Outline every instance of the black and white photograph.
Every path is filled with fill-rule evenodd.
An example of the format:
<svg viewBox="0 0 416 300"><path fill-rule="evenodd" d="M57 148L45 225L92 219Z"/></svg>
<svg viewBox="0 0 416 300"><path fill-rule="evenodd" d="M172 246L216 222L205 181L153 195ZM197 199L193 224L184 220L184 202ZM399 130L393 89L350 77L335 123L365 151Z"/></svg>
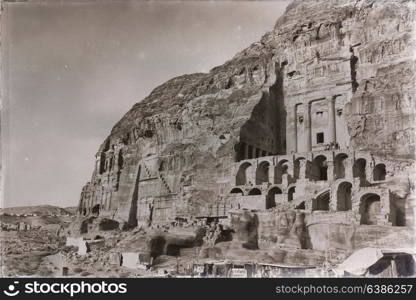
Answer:
<svg viewBox="0 0 416 300"><path fill-rule="evenodd" d="M219 278L416 278L415 216L416 3L412 0L371 0L177 1L45 0L9 1L2 1L1 20L1 277L12 279L28 278L185 278L215 279ZM16 288L11 285L6 294Z"/></svg>

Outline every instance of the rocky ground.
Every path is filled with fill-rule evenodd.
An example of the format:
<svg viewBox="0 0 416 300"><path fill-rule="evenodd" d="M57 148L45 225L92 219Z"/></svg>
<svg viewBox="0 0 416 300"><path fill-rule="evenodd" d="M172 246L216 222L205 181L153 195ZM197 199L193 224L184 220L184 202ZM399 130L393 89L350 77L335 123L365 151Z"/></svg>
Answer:
<svg viewBox="0 0 416 300"><path fill-rule="evenodd" d="M59 237L46 230L19 231L2 231L0 235L1 247L2 269L2 275L7 277L24 276L51 276L56 272L56 268L52 265L45 262L44 258L50 255L57 253L65 244L65 239Z"/></svg>
<svg viewBox="0 0 416 300"><path fill-rule="evenodd" d="M127 232L121 233L117 232L107 235L106 243L100 247L93 249L85 255L78 255L78 247L65 246L66 237L58 237L57 235L46 230L32 230L28 231L2 231L1 235L2 267L2 275L6 277L66 277L144 277L170 276L165 270L171 271L188 264L192 261L187 257L178 258L173 256L163 255L159 256L154 262L154 266L151 270L127 268L111 263L111 253L125 249L130 246L140 246L141 242L139 240L144 237L143 232ZM67 268L67 271L63 272L63 267Z"/></svg>

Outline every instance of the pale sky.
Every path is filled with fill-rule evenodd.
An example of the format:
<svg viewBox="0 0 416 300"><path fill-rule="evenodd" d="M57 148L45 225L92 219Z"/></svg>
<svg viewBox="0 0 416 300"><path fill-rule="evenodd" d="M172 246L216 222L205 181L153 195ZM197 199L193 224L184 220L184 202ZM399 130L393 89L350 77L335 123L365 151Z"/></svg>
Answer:
<svg viewBox="0 0 416 300"><path fill-rule="evenodd" d="M265 32L271 30L279 16L283 13L289 1L183 1L146 1L102 2L82 1L65 3L4 3L6 11L2 26L8 40L2 40L4 68L3 86L7 89L7 99L4 103L3 144L6 160L6 170L4 207L47 204L65 207L77 205L82 186L90 180L94 164L94 155L115 124L132 106L150 93L152 89L175 76L198 72L206 72L215 66L222 64L253 42L258 41Z"/></svg>

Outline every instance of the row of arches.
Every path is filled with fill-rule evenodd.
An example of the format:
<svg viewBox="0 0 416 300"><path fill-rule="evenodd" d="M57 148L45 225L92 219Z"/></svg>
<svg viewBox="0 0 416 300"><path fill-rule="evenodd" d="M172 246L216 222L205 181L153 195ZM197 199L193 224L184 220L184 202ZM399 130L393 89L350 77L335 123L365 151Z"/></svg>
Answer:
<svg viewBox="0 0 416 300"><path fill-rule="evenodd" d="M381 212L381 198L379 194L371 192L368 192L361 196L359 200L359 205L360 225L377 225ZM336 211L350 211L353 209L352 200L352 183L347 181L342 181L338 186L336 190ZM331 197L329 189L326 189L316 196L312 201L312 211L329 211ZM265 193L266 209L268 209L276 206L276 195L284 194L281 188L277 186L273 186ZM390 213L394 215L394 219L391 220L393 225L398 226L404 226L406 222L405 219L405 213L399 209L395 211L395 206L390 206ZM291 202L296 191L296 186L291 186L287 191L287 201ZM258 188L254 187L245 194L251 196L258 195L262 195L262 191ZM244 195L243 189L236 187L231 190L231 194ZM295 207L295 209L305 209L305 200Z"/></svg>
<svg viewBox="0 0 416 300"><path fill-rule="evenodd" d="M240 165L236 175L236 185L239 186L248 184L259 185L266 182L279 184L283 182L283 178L287 177L288 182L293 182L302 177L300 173L305 171L304 177L315 181L328 180L328 163L327 159L324 155L320 155L314 158L312 162L308 162L305 158L297 158L294 162L293 173L290 169L289 160L281 160L275 167L268 161L264 161L259 164L255 170L253 165L249 162L245 162ZM342 153L336 156L334 160L334 170L333 179L342 179L347 177L346 173L348 154ZM352 167L352 176L355 178L360 178L360 182L364 184L368 182L366 169L368 164L364 158L359 158L354 163ZM372 173L372 181L383 181L386 177L386 165L381 163L374 166ZM310 164L308 167L302 165Z"/></svg>
<svg viewBox="0 0 416 300"><path fill-rule="evenodd" d="M365 225L373 225L377 224L377 221L381 212L381 204L380 195L373 193L368 193L360 196L360 206L359 210L360 218L360 224ZM338 186L337 193L337 211L347 211L352 210L351 190L352 186L350 182L343 182ZM312 204L312 211L329 211L330 205L330 194L329 189L313 199Z"/></svg>
<svg viewBox="0 0 416 300"><path fill-rule="evenodd" d="M276 186L272 186L267 192L266 197L266 209L271 208L276 206L276 195L280 195L284 193L283 192L281 188ZM292 185L287 191L287 199L289 202L293 200L295 191L296 191L296 187ZM258 188L254 187L245 194L249 196L262 195L262 191ZM244 193L242 189L237 187L231 190L230 193L234 195L244 195Z"/></svg>

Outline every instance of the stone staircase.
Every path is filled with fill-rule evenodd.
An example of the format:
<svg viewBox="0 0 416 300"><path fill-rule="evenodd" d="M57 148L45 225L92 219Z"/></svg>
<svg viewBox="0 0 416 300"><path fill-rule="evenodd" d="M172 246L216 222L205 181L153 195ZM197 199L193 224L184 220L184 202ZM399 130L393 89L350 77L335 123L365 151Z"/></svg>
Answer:
<svg viewBox="0 0 416 300"><path fill-rule="evenodd" d="M146 175L147 173L148 178L151 178L152 176L151 172L150 171L146 165L146 164L143 163L144 168Z"/></svg>
<svg viewBox="0 0 416 300"><path fill-rule="evenodd" d="M159 171L158 174L157 173L159 179L161 180L164 187L165 187L169 194L173 193L172 192L170 188L162 174Z"/></svg>
<svg viewBox="0 0 416 300"><path fill-rule="evenodd" d="M147 175L147 179L154 179L158 178L162 183L167 192L170 194L172 193L172 191L168 184L166 180L160 172L158 171L156 175L153 175L147 166L143 162L143 167L146 174Z"/></svg>

